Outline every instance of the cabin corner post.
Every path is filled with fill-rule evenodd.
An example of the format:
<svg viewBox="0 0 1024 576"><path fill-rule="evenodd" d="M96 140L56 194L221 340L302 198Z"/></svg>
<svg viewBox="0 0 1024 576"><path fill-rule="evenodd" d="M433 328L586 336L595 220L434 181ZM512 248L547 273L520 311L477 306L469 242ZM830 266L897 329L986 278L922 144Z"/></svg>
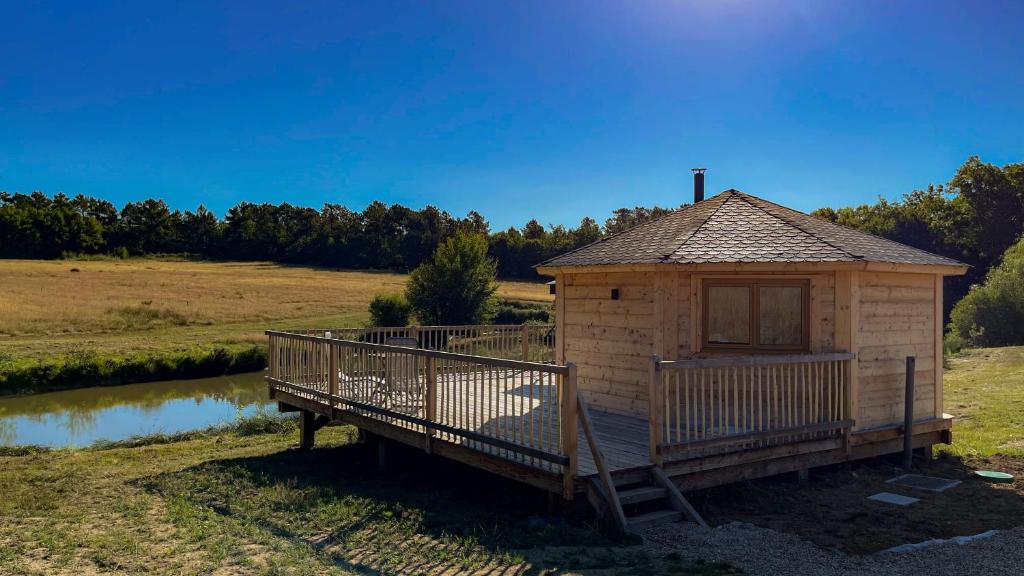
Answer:
<svg viewBox="0 0 1024 576"><path fill-rule="evenodd" d="M853 430L857 429L860 418L859 397L859 343L860 321L860 276L857 270L841 270L836 272L835 287L835 335L834 340L836 349L852 353L853 357L847 363L844 375L845 383L844 405L845 417L854 421Z"/></svg>
<svg viewBox="0 0 1024 576"><path fill-rule="evenodd" d="M943 382L944 360L944 327L943 274L936 274L934 280L934 322L935 326L934 367L934 418L942 418L944 413L944 400L943 396L944 388Z"/></svg>
<svg viewBox="0 0 1024 576"><path fill-rule="evenodd" d="M649 430L649 453L651 462L657 465L662 465L661 444L661 419L663 396L661 357L655 354L651 359L650 366L648 414Z"/></svg>
<svg viewBox="0 0 1024 576"><path fill-rule="evenodd" d="M555 363L560 364L565 364L565 338L566 296L568 292L568 281L569 275L560 273L556 275L556 284L557 288L555 296Z"/></svg>
<svg viewBox="0 0 1024 576"><path fill-rule="evenodd" d="M575 482L578 466L577 450L578 430L578 416L577 411L579 403L577 396L577 366L570 362L565 365L566 371L562 378L562 388L560 398L560 409L561 415L560 430L563 451L569 461L563 468L563 499L572 500L575 492Z"/></svg>

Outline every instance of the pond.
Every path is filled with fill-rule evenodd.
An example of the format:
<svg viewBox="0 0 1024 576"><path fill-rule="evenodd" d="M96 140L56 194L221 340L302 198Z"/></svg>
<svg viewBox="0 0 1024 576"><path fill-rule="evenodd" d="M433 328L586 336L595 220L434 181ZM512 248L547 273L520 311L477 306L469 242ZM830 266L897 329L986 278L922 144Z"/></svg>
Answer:
<svg viewBox="0 0 1024 576"><path fill-rule="evenodd" d="M0 445L85 446L99 440L119 440L138 435L182 432L230 422L240 415L248 415L262 409L272 409L262 371L253 373L202 379L166 381L118 386L86 388L33 395L0 397Z"/></svg>

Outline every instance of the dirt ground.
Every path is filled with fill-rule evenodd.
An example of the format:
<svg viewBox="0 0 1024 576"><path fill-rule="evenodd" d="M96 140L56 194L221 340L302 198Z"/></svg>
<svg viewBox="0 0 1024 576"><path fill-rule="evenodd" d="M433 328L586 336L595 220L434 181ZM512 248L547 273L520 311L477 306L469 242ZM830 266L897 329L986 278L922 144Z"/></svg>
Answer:
<svg viewBox="0 0 1024 576"><path fill-rule="evenodd" d="M743 522L796 535L817 545L851 554L868 554L894 546L933 539L976 534L994 529L1007 529L1024 524L1024 458L1001 456L965 460L945 455L928 462L917 460L915 473L963 481L959 486L937 493L887 484L886 480L902 474L894 459L880 458L811 471L809 482L801 485L793 474L727 486L692 494L691 501L712 525ZM890 492L919 498L920 502L904 507L870 501L866 497L879 492ZM976 469L995 470L1014 474L1014 484L991 484L970 475Z"/></svg>

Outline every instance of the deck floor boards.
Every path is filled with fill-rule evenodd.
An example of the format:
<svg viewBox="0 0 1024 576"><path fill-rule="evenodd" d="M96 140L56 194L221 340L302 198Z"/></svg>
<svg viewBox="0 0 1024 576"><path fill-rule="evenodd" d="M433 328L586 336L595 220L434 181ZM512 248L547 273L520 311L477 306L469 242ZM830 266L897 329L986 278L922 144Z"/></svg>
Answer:
<svg viewBox="0 0 1024 576"><path fill-rule="evenodd" d="M439 423L552 453L559 453L558 401L555 383L549 375L512 370L492 370L488 373L449 374L438 378L436 419ZM611 472L648 466L648 424L644 419L590 409L595 436ZM400 388L403 393L385 392L383 382L371 382L365 379L347 381L342 377L338 394L346 399L391 409L419 417L424 417L423 378L411 378ZM437 432L437 439L553 472L560 472L557 465L450 433ZM578 431L578 477L597 475L596 466L581 426ZM353 412L396 426L423 432L423 426L351 408ZM327 383L307 382L298 386L326 393Z"/></svg>

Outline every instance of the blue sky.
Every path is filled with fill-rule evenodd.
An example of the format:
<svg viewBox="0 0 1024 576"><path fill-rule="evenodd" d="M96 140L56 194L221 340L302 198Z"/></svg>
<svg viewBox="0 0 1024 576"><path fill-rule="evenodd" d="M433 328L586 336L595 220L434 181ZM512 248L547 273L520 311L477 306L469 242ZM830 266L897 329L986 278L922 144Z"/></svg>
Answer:
<svg viewBox="0 0 1024 576"><path fill-rule="evenodd" d="M691 198L691 166L708 166L708 193L734 187L799 209L856 204L947 181L969 154L999 164L1024 159L1024 3L721 1L694 2L414 2L62 3L3 2L0 13L0 190L86 193L121 203L154 195L183 210L203 203L220 214L239 201L287 202L318 207L327 200L358 208L375 199L418 207L430 203L457 214L478 209L497 229L535 217L544 223L574 224L587 214L602 220L617 206L678 204Z"/></svg>

